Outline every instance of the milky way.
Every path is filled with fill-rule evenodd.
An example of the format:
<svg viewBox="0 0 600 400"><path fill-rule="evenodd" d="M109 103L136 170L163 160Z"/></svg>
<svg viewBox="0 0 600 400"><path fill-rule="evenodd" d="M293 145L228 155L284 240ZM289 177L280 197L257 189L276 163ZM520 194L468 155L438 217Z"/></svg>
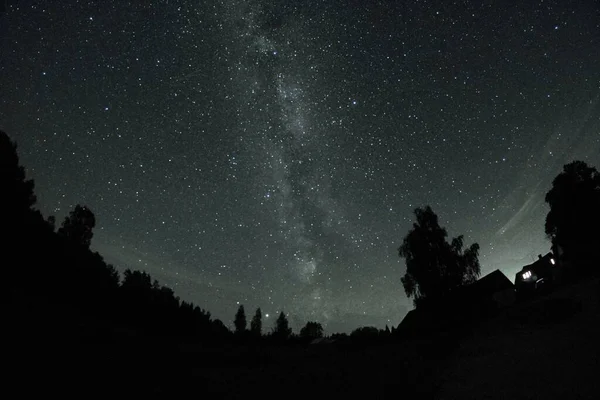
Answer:
<svg viewBox="0 0 600 400"><path fill-rule="evenodd" d="M546 1L536 5L495 1L452 4L446 2L225 0L200 2L56 1L46 5L31 1L9 1L0 19L0 128L18 141L21 160L36 183L39 210L60 220L77 203L87 204L98 217L93 246L119 269L145 269L181 296L202 306L230 325L239 303L249 310L259 307L270 316L285 309L295 329L308 320L321 321L329 332L350 330L362 325L396 325L411 306L399 283L405 267L396 250L413 222L413 209L430 203L451 235L465 234L466 243L479 242L484 274L499 268L511 278L519 267L550 249L542 228L547 209L543 197L564 164L578 158L600 168L600 9L596 1Z"/></svg>

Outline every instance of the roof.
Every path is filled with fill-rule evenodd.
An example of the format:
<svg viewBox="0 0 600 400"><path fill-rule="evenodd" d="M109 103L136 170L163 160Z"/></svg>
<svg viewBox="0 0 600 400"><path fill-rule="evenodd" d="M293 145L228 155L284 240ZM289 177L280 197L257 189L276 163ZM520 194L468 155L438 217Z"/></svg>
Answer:
<svg viewBox="0 0 600 400"><path fill-rule="evenodd" d="M514 288L513 283L498 269L494 271L476 281L467 287L474 291L480 295L488 294L492 294L501 291Z"/></svg>
<svg viewBox="0 0 600 400"><path fill-rule="evenodd" d="M400 329L400 327L409 325L416 322L418 320L419 316L416 309L412 309L407 313L398 326Z"/></svg>
<svg viewBox="0 0 600 400"><path fill-rule="evenodd" d="M544 265L546 265L550 263L552 261L549 261L553 258L553 254L554 253L550 252L543 256L544 257L539 257L536 261L530 264L524 266L521 271L523 271L531 269L535 269Z"/></svg>
<svg viewBox="0 0 600 400"><path fill-rule="evenodd" d="M440 323L439 316L429 310L417 309L413 309L408 312L399 324L396 331L399 335L406 334L424 333L436 331Z"/></svg>
<svg viewBox="0 0 600 400"><path fill-rule="evenodd" d="M397 328L402 331L411 330L425 330L438 328L443 325L451 324L465 318L471 313L482 315L486 314L488 309L492 305L494 294L506 290L514 289L513 283L499 270L495 270L471 284L460 288L454 291L447 297L443 301L426 308L414 309L408 312Z"/></svg>

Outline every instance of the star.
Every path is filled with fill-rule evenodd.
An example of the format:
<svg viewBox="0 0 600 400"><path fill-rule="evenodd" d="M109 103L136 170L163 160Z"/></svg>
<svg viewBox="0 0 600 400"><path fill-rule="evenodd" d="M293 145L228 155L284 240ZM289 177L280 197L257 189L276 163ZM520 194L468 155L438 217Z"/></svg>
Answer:
<svg viewBox="0 0 600 400"><path fill-rule="evenodd" d="M0 43L0 127L15 139L28 176L34 179L39 211L46 217L55 214L57 227L75 204L86 203L98 219L91 246L120 271L143 268L162 284L170 285L182 300L192 301L229 325L241 304L251 316L254 309L281 310L290 315L294 329L309 320L321 322L327 331L351 331L359 326L396 325L413 306L399 281L406 267L397 250L413 222L413 208L431 204L451 236L464 233L466 242L479 242L483 274L500 268L508 277L550 247L543 230L546 213L544 196L563 165L577 158L600 168L597 84L600 80L598 41L597 3L585 0L574 9L556 1L475 12L463 2L445 4L443 9L414 2L380 2L375 15L372 7L343 7L335 1L295 2L293 7L266 1L195 2L187 0L154 15L138 3L110 1L92 12L84 2L57 0L39 8L8 2L3 18L11 22Z"/></svg>

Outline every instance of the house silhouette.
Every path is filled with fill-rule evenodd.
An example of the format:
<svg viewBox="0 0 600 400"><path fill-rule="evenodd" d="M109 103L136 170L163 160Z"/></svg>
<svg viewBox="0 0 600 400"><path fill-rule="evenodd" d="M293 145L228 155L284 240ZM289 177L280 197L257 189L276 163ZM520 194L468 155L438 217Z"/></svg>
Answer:
<svg viewBox="0 0 600 400"><path fill-rule="evenodd" d="M515 289L513 283L498 269L471 284L458 288L433 303L425 304L416 309L411 310L401 322L395 332L400 336L410 336L423 337L442 332L451 332L465 328L494 315L500 310L511 305L515 302Z"/></svg>
<svg viewBox="0 0 600 400"><path fill-rule="evenodd" d="M562 269L560 260L552 252L548 252L544 257L540 254L535 262L524 266L519 272L515 274L515 287L518 297L521 298L541 290L549 290L552 286L560 281L562 277Z"/></svg>

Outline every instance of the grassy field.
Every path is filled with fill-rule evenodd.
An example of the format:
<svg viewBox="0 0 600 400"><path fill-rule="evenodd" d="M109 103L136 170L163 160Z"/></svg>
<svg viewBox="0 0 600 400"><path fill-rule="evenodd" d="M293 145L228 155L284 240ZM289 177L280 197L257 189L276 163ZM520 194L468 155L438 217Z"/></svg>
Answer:
<svg viewBox="0 0 600 400"><path fill-rule="evenodd" d="M497 317L474 329L455 337L437 335L429 339L362 345L343 344L303 346L245 346L221 343L185 344L176 341L147 338L125 329L104 326L101 321L89 321L71 310L47 305L5 314L8 336L5 342L4 360L9 370L6 388L22 395L56 394L81 396L110 395L216 398L245 398L252 394L264 397L307 398L343 398L510 399L600 398L600 285L596 280L563 289L529 303L513 307Z"/></svg>

